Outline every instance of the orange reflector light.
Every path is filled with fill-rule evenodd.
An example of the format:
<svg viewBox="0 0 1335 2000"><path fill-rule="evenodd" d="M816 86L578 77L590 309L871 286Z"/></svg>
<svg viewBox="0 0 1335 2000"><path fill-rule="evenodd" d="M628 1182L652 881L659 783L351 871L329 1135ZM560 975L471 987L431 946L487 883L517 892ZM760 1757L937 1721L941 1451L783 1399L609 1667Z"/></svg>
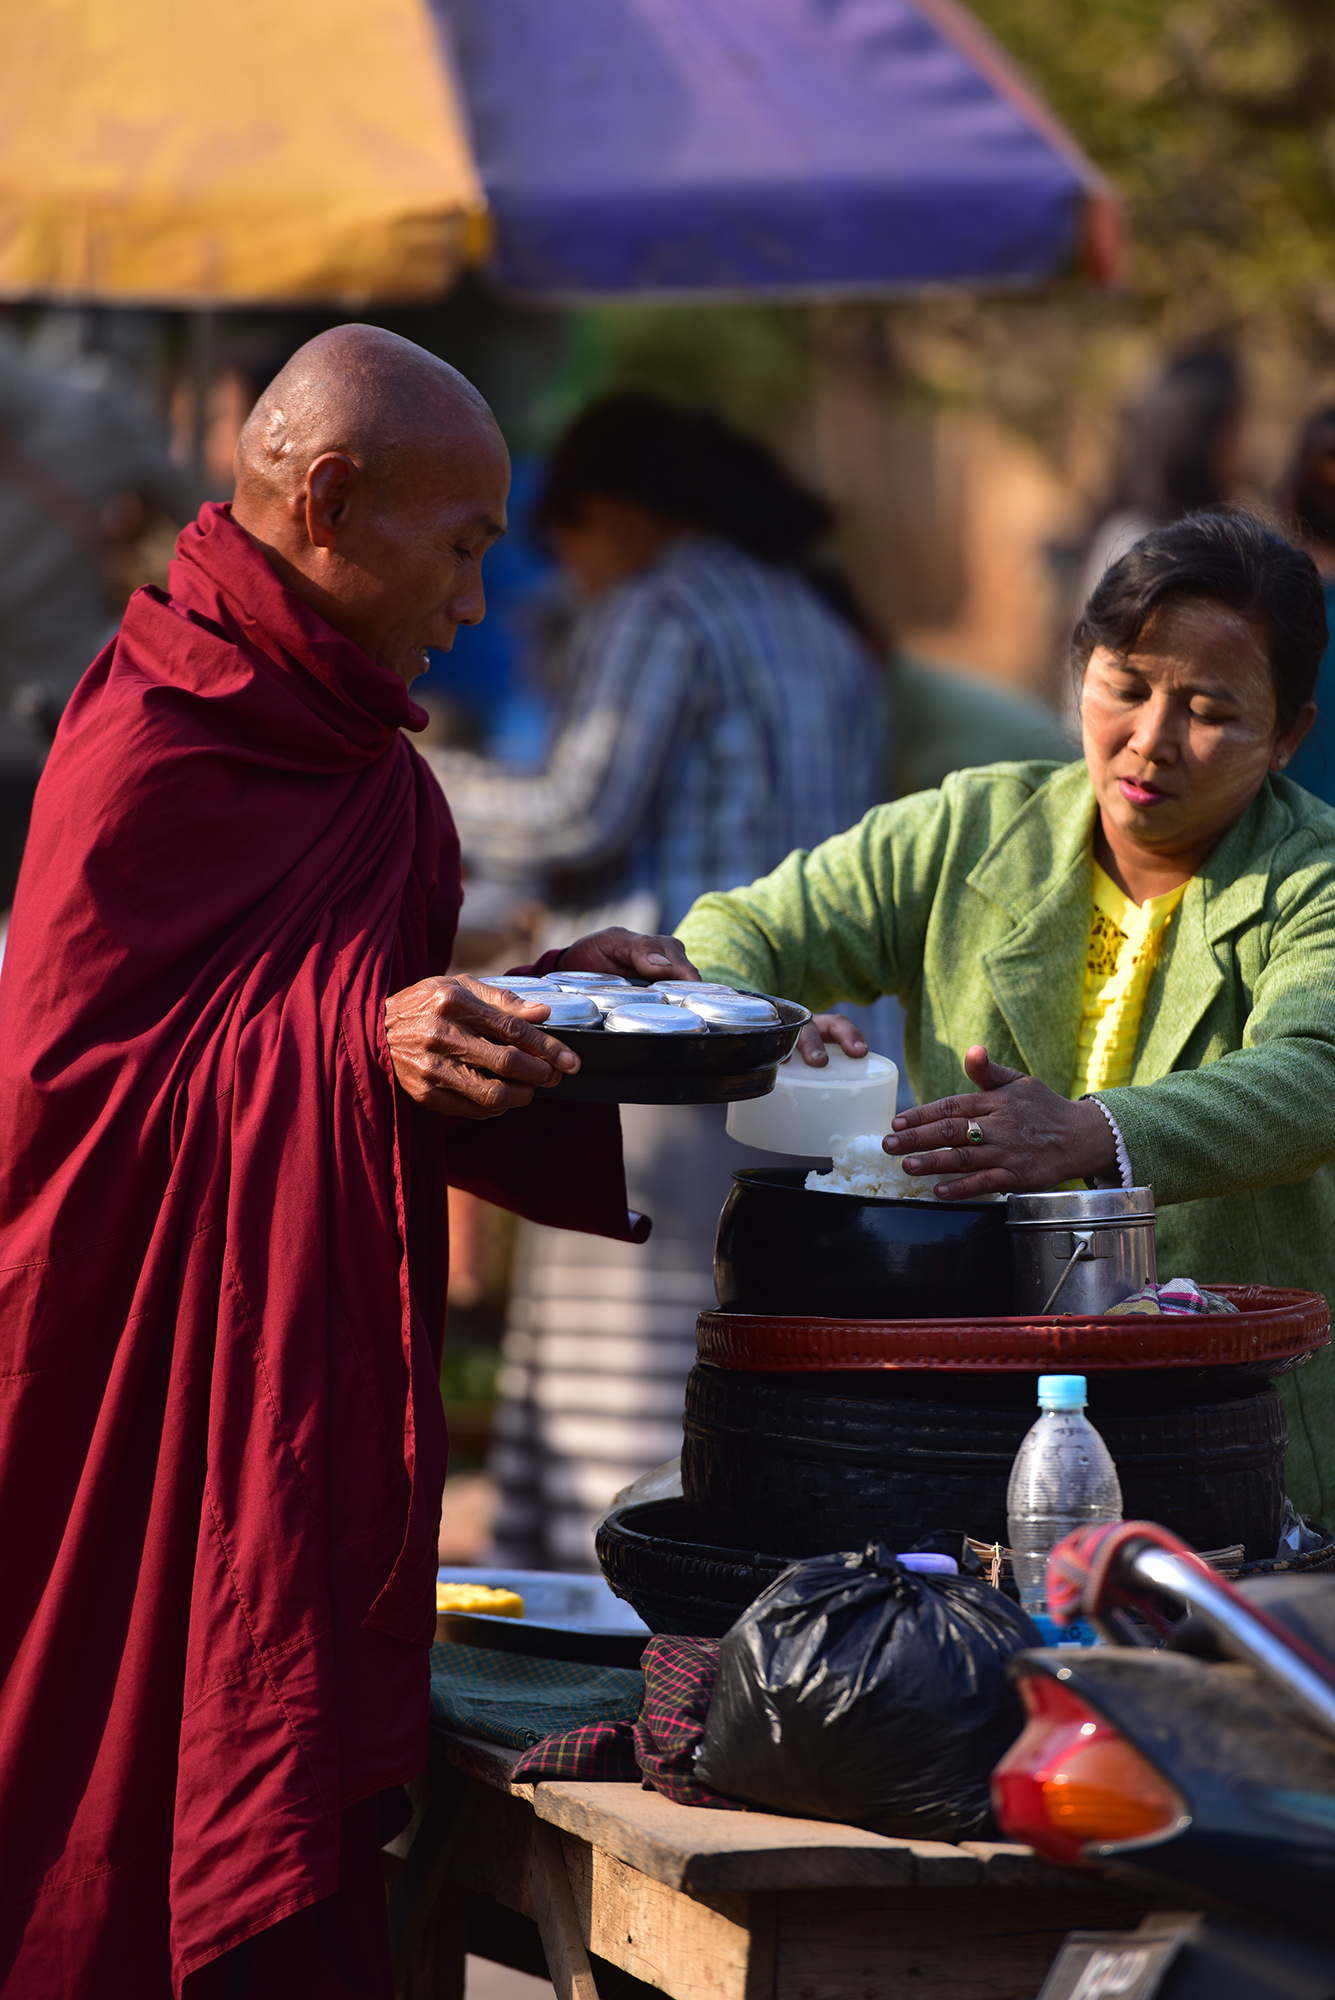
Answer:
<svg viewBox="0 0 1335 2000"><path fill-rule="evenodd" d="M1147 1759L1062 1683L1046 1675L1029 1675L1019 1683L1029 1720L1023 1733L996 1768L992 1780L993 1807L999 1823L1008 1834L1062 1863L1079 1860L1087 1847L1142 1840L1172 1828L1186 1813L1185 1801Z"/></svg>

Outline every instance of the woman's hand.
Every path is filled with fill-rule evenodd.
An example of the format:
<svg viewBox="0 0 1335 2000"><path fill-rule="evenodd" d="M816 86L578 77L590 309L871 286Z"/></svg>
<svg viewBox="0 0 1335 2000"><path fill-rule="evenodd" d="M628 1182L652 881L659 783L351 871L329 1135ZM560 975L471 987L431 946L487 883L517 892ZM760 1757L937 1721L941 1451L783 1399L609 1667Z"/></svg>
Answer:
<svg viewBox="0 0 1335 2000"><path fill-rule="evenodd" d="M1114 1134L1098 1105L1092 1101L1068 1102L1046 1085L1020 1071L992 1063L985 1048L975 1045L966 1052L965 1069L978 1092L914 1107L897 1115L883 1145L886 1152L901 1158L906 1174L964 1173L966 1178L938 1185L932 1190L939 1199L976 1199L986 1194L1052 1190L1071 1179L1109 1177L1117 1172ZM967 1127L975 1121L983 1135L981 1143L969 1143Z"/></svg>
<svg viewBox="0 0 1335 2000"><path fill-rule="evenodd" d="M580 1067L579 1058L565 1045L540 1031L538 1024L550 1011L544 1002L522 1002L470 976L443 976L426 979L389 997L385 1010L386 1033L397 1081L412 1100L446 1117L486 1119L530 1103L536 1089L549 1088Z"/></svg>
<svg viewBox="0 0 1335 2000"><path fill-rule="evenodd" d="M700 980L700 974L690 962L680 941L672 936L636 934L622 927L610 927L582 938L564 949L557 961L557 970L606 973L652 980L661 979Z"/></svg>
<svg viewBox="0 0 1335 2000"><path fill-rule="evenodd" d="M817 1014L802 1029L797 1040L796 1047L804 1062L811 1066L821 1067L829 1064L824 1044L833 1041L850 1057L861 1058L867 1054L868 1046L862 1033L847 1017L834 1013Z"/></svg>

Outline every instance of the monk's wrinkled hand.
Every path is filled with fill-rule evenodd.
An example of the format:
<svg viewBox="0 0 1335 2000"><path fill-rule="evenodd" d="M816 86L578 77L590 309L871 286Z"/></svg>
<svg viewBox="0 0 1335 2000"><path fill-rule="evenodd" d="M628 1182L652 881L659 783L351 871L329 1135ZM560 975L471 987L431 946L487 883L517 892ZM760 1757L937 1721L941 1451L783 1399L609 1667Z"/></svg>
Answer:
<svg viewBox="0 0 1335 2000"><path fill-rule="evenodd" d="M833 1042L851 1057L860 1058L867 1054L868 1046L862 1032L845 1016L835 1013L816 1014L801 1030L796 1047L804 1062L811 1066L821 1067L829 1064L824 1044Z"/></svg>
<svg viewBox="0 0 1335 2000"><path fill-rule="evenodd" d="M557 970L605 973L650 980L666 979L699 980L700 974L690 962L680 941L671 936L637 934L623 927L610 927L585 937L566 947L557 960Z"/></svg>
<svg viewBox="0 0 1335 2000"><path fill-rule="evenodd" d="M442 976L424 980L389 997L385 1010L386 1034L397 1080L410 1099L446 1116L467 1119L491 1118L529 1103L536 1089L550 1087L580 1067L579 1060L565 1045L540 1031L550 1009L542 1002L522 1002L471 976Z"/></svg>
<svg viewBox="0 0 1335 2000"><path fill-rule="evenodd" d="M908 1109L896 1116L883 1145L886 1152L902 1158L906 1174L925 1176L942 1173L962 1173L967 1177L935 1186L932 1193L944 1200L975 1199L991 1193L1033 1192L1054 1189L1070 1179L1106 1179L1117 1174L1116 1149L1112 1129L1095 1101L1068 1102L1039 1080L991 1061L985 1048L975 1045L966 1052L964 1069L978 1091ZM981 1142L971 1143L967 1133L971 1121L982 1131Z"/></svg>

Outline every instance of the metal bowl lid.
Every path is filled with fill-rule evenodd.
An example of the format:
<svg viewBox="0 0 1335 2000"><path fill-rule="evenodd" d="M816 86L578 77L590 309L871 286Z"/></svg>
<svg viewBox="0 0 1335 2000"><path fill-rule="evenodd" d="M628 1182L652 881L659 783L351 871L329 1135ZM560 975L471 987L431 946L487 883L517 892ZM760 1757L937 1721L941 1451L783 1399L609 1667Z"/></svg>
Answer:
<svg viewBox="0 0 1335 2000"><path fill-rule="evenodd" d="M544 976L552 983L569 990L577 990L615 986L628 987L630 982L620 975L578 971L559 971Z"/></svg>
<svg viewBox="0 0 1335 2000"><path fill-rule="evenodd" d="M726 996L706 995L689 999L681 1003L684 1009L698 1015L713 1027L724 1028L771 1025L779 1018L777 1010L770 1001L757 997L740 995Z"/></svg>
<svg viewBox="0 0 1335 2000"><path fill-rule="evenodd" d="M603 1014L629 1006L661 1008L668 1004L662 994L632 987L601 989L585 989Z"/></svg>
<svg viewBox="0 0 1335 2000"><path fill-rule="evenodd" d="M1156 1213L1152 1185L1129 1189L1111 1188L1063 1190L1008 1196L1007 1221L1009 1227L1058 1227L1073 1224L1132 1222L1153 1222Z"/></svg>
<svg viewBox="0 0 1335 2000"><path fill-rule="evenodd" d="M690 1010L652 1005L628 1005L610 1010L604 1018L604 1026L609 1033L661 1034L674 1035L708 1033L706 1024Z"/></svg>
<svg viewBox="0 0 1335 2000"><path fill-rule="evenodd" d="M580 993L553 991L548 1003L550 1011L546 1022L536 1024L543 1028L554 1027L600 1027L603 1019L592 999Z"/></svg>
<svg viewBox="0 0 1335 2000"><path fill-rule="evenodd" d="M650 990L661 991L670 1002L680 1004L692 997L715 996L734 997L738 990L720 983L704 982L692 982L677 980L654 981Z"/></svg>
<svg viewBox="0 0 1335 2000"><path fill-rule="evenodd" d="M606 996L611 997L618 997L624 1000L635 995L636 989L625 982L616 982L610 979L605 981L574 983L563 980L558 984L561 991L580 994L596 999Z"/></svg>

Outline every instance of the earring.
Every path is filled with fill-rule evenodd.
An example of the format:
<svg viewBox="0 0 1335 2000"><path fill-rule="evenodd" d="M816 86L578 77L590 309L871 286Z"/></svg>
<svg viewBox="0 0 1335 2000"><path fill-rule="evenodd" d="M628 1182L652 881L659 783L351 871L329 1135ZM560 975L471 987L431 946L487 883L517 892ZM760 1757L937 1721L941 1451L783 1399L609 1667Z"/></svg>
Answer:
<svg viewBox="0 0 1335 2000"><path fill-rule="evenodd" d="M1277 765L1278 769L1283 770L1286 765L1288 760L1287 756L1282 756L1277 759Z"/></svg>

